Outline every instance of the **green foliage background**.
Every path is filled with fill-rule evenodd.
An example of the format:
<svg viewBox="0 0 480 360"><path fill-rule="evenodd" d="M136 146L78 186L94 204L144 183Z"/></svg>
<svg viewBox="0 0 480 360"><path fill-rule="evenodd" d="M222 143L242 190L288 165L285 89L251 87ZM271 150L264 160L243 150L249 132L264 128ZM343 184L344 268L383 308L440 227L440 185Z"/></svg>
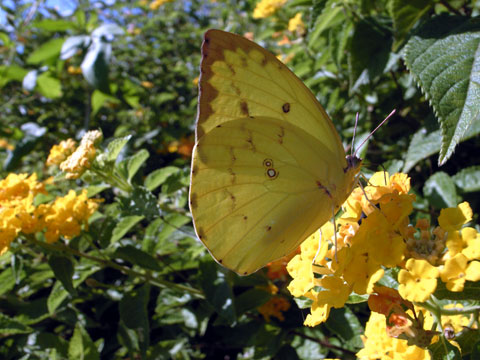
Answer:
<svg viewBox="0 0 480 360"><path fill-rule="evenodd" d="M352 358L362 345L360 338L369 312L364 302L333 311L327 323L312 329L302 325L306 311L289 296L285 280L275 282L292 306L283 320L266 322L256 309L269 299L265 270L243 279L215 264L194 234L187 205L190 157L168 149L178 141L187 143L194 130L197 96L194 80L199 74L200 48L205 29L217 28L241 34L252 31L255 41L275 53L291 57L287 65L307 84L330 115L347 149L352 138L355 115L359 113L358 142L395 108L398 113L378 131L361 152L367 163L365 174L383 168L391 172L404 171L412 178L412 189L417 194L416 211L422 216L436 218L440 209L468 200L477 215L480 209L479 116L478 74L480 34L478 2L393 0L374 1L290 0L272 18L252 19L256 0L172 1L153 11L147 1L116 0L111 6L101 1L78 1L74 14L64 17L41 1L0 5L7 16L0 32L1 137L15 147L0 149L3 178L10 172L36 172L42 180L58 171L44 166L50 147L67 138L79 139L86 130L101 129L104 135L104 147L112 169L130 185L120 190L106 180L87 174L82 181L59 181L49 190L56 195L83 188L106 199L87 231L64 246L33 244L19 237L12 245L11 251L0 257L0 357L5 359L230 358ZM301 11L307 29L304 35L287 32L288 20ZM293 41L285 46L277 44L284 34ZM83 75L68 71L82 66ZM425 53L427 62L416 62Z"/></svg>

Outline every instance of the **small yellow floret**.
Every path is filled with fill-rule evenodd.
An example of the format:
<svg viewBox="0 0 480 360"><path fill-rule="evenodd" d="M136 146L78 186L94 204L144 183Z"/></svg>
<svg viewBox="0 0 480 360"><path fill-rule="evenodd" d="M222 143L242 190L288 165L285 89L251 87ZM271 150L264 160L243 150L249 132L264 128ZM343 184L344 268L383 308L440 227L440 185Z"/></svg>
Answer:
<svg viewBox="0 0 480 360"><path fill-rule="evenodd" d="M76 179L82 175L87 169L91 167L91 164L95 157L96 153L95 144L102 139L102 132L95 130L86 133L83 137L78 148L64 161L60 165L61 170L67 173L66 176L67 179Z"/></svg>
<svg viewBox="0 0 480 360"><path fill-rule="evenodd" d="M262 1L258 2L254 10L253 17L253 18L257 19L260 18L265 18L272 15L280 8L286 3L286 0L260 0Z"/></svg>
<svg viewBox="0 0 480 360"><path fill-rule="evenodd" d="M174 1L172 0L155 0L151 2L149 6L151 10L156 10L162 6L163 4Z"/></svg>
<svg viewBox="0 0 480 360"><path fill-rule="evenodd" d="M419 260L411 258L406 262L405 269L400 270L398 276L398 280L400 284L398 289L400 294L404 299L415 302L422 302L428 299L435 290L437 285L437 277L439 276L439 272L437 268L431 265L428 261L421 259Z"/></svg>
<svg viewBox="0 0 480 360"><path fill-rule="evenodd" d="M459 230L461 227L472 219L473 212L470 206L467 202L463 202L455 208L450 208L442 209L439 216L438 221L440 226L446 231Z"/></svg>
<svg viewBox="0 0 480 360"><path fill-rule="evenodd" d="M302 20L302 15L301 13L297 13L294 17L289 20L288 26L288 30L293 33L298 33L296 34L303 35L305 32L305 25Z"/></svg>
<svg viewBox="0 0 480 360"><path fill-rule="evenodd" d="M54 145L51 149L46 164L48 166L59 165L74 152L76 146L76 142L72 139L62 140L58 145Z"/></svg>
<svg viewBox="0 0 480 360"><path fill-rule="evenodd" d="M284 316L282 312L286 311L290 308L290 304L288 300L281 296L274 296L268 301L264 304L258 308L259 313L263 316L266 322L269 322L271 317L276 317L279 321L284 321Z"/></svg>

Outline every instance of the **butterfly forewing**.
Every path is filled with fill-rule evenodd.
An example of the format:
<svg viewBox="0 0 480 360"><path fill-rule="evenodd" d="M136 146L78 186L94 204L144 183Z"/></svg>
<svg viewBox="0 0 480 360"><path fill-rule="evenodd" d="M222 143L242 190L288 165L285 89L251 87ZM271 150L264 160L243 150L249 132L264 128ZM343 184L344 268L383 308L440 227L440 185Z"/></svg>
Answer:
<svg viewBox="0 0 480 360"><path fill-rule="evenodd" d="M345 157L342 145L335 129L330 119L308 88L281 62L272 54L256 44L241 36L217 30L210 30L206 33L202 49L202 61L201 66L199 108L196 133L197 140L203 135L219 124L236 118L252 116L266 116L284 120L301 128L313 136L321 140L335 155L338 160L345 165Z"/></svg>

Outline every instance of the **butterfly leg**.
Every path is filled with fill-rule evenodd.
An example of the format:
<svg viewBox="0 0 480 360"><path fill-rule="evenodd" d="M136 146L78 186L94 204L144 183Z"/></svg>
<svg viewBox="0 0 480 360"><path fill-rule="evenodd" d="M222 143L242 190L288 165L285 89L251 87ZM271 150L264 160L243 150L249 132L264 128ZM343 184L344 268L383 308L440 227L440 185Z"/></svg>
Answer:
<svg viewBox="0 0 480 360"><path fill-rule="evenodd" d="M319 230L318 228L319 234L319 239L317 251L312 261L312 264L314 264L319 253L321 248L322 234L321 227Z"/></svg>

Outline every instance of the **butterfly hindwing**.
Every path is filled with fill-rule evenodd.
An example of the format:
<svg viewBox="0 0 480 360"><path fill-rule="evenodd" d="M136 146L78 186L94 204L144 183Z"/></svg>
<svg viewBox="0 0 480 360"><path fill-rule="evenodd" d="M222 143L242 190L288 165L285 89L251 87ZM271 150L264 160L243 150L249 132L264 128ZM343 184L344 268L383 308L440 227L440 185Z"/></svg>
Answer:
<svg viewBox="0 0 480 360"><path fill-rule="evenodd" d="M331 217L336 186L331 181L343 173L343 169L339 166L332 168L327 161L332 155L326 146L300 128L278 119L263 117L234 119L213 129L198 141L194 154L191 193L191 208L198 236L219 262L242 275L252 273L269 262L290 253L308 236Z"/></svg>

